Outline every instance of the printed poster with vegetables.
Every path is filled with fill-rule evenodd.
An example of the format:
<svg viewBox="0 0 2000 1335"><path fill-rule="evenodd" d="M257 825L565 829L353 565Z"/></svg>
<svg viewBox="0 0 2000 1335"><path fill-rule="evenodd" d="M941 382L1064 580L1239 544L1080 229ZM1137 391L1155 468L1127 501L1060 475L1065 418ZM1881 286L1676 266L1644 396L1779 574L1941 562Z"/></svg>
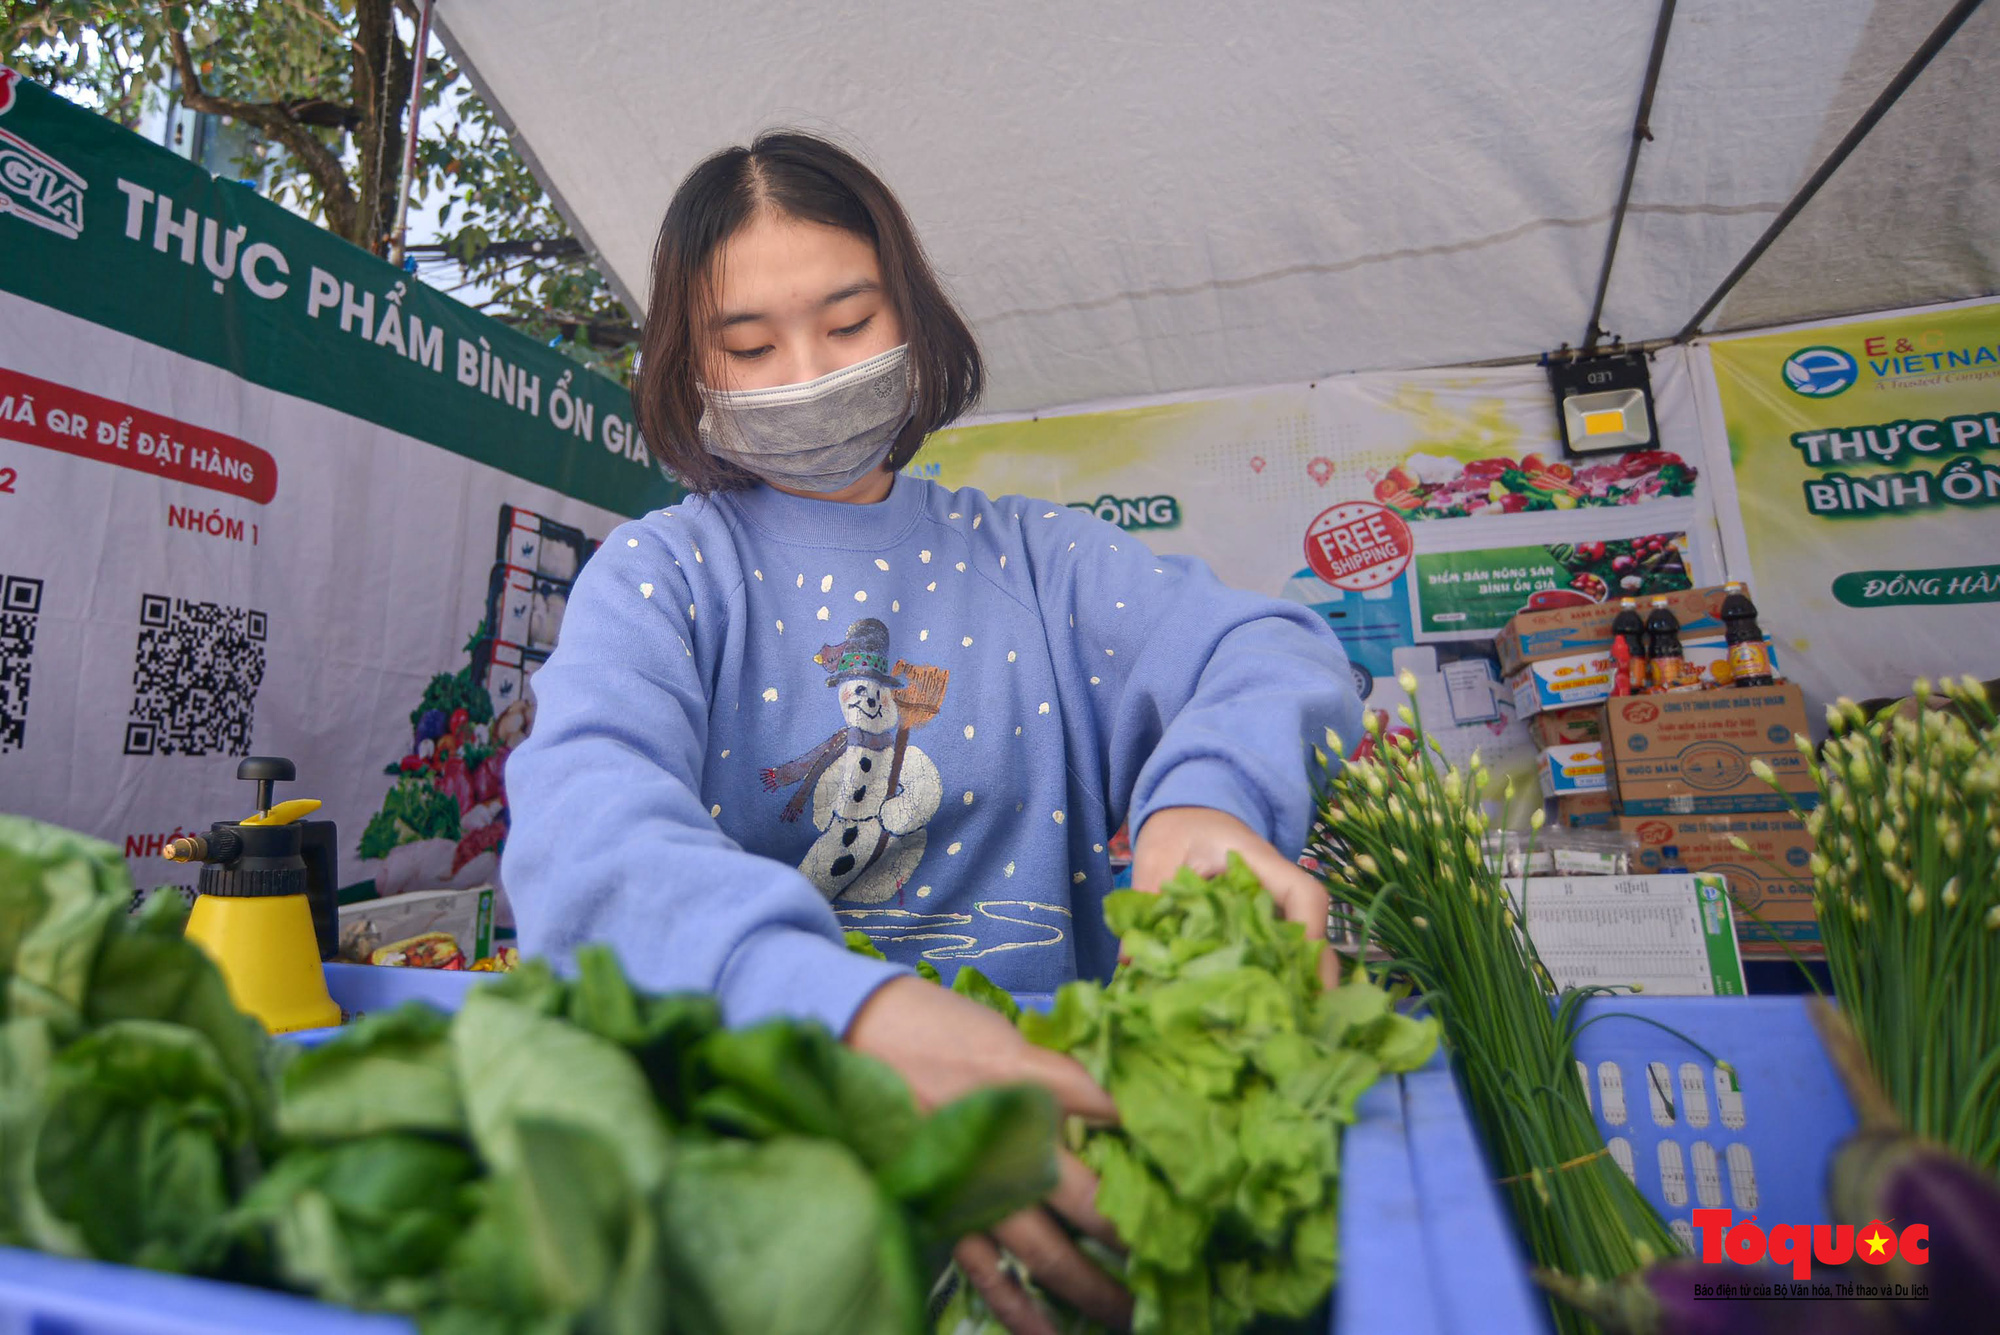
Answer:
<svg viewBox="0 0 2000 1335"><path fill-rule="evenodd" d="M677 496L643 451L623 390L253 194L0 70L0 809L71 827L121 846L138 886L192 885L196 872L159 856L172 836L249 814L253 790L234 775L246 755L284 755L299 769L279 797L318 798L340 831L339 879L354 895L494 884L506 830L505 759L532 725L523 685L556 640L569 587L598 539L624 518Z"/></svg>
<svg viewBox="0 0 2000 1335"><path fill-rule="evenodd" d="M1815 702L1906 694L1917 675L2000 676L2000 304L1988 302L1711 342L1706 349L1726 437L1752 582L1764 628L1784 644L1787 670Z"/></svg>
<svg viewBox="0 0 2000 1335"><path fill-rule="evenodd" d="M1684 361L1678 350L1656 359L1653 370L1663 447L1592 459L1563 460L1547 380L1537 368L1373 374L1217 397L977 424L939 434L912 470L942 482L1062 501L1136 533L1160 550L1203 557L1229 583L1294 600L1326 619L1346 648L1358 692L1393 730L1408 699L1397 679L1408 668L1429 729L1456 760L1478 748L1499 773L1515 773L1524 804L1533 788L1533 749L1498 674L1492 637L1516 609L1602 601L1720 579L1720 550L1703 496Z"/></svg>

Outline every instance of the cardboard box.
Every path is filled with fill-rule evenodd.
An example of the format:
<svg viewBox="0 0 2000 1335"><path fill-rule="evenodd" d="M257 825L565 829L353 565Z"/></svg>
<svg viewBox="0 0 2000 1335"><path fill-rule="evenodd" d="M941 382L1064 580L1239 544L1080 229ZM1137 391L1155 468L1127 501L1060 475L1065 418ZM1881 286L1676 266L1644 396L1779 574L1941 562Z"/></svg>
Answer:
<svg viewBox="0 0 2000 1335"><path fill-rule="evenodd" d="M1723 876L1736 903L1737 935L1745 955L1784 957L1784 942L1810 955L1820 951L1809 862L1815 845L1803 822L1787 813L1720 816L1620 816L1616 826L1638 839L1637 869L1657 873L1663 864L1662 848L1676 846L1681 864L1694 873L1715 873ZM1740 851L1729 842L1732 834L1750 844L1750 852ZM1762 927L1742 910L1747 907L1766 920L1770 928Z"/></svg>
<svg viewBox="0 0 2000 1335"><path fill-rule="evenodd" d="M1617 601L1514 614L1495 641L1503 674L1510 676L1530 662L1596 650L1608 650L1611 639L1611 625L1619 610ZM1725 591L1720 587L1687 590L1661 595L1680 622L1683 636L1720 635L1725 629L1717 614ZM1650 595L1640 601L1642 614L1651 614Z"/></svg>
<svg viewBox="0 0 2000 1335"><path fill-rule="evenodd" d="M1525 665L1506 679L1519 717L1528 718L1550 711L1586 708L1611 698L1616 666L1607 648L1544 659Z"/></svg>
<svg viewBox="0 0 2000 1335"><path fill-rule="evenodd" d="M1561 745L1603 741L1603 710L1592 705L1537 714L1528 720L1529 733L1539 748Z"/></svg>
<svg viewBox="0 0 2000 1335"><path fill-rule="evenodd" d="M1607 706L1607 776L1621 815L1707 815L1786 810L1788 800L1752 772L1752 764L1760 759L1771 767L1792 802L1804 807L1817 802L1817 792L1793 739L1807 730L1802 693L1796 685L1785 683L1763 688L1733 688L1674 694L1654 694L1616 699Z"/></svg>
<svg viewBox="0 0 2000 1335"><path fill-rule="evenodd" d="M1570 711L1612 699L1617 665L1607 649L1529 662L1507 679L1519 716L1532 719L1553 710ZM1704 689L1728 688L1728 644L1723 636L1683 639L1684 675L1690 683L1699 681ZM1767 636L1766 645L1774 670L1777 666L1776 646Z"/></svg>
<svg viewBox="0 0 2000 1335"><path fill-rule="evenodd" d="M1555 798L1555 822L1558 826L1574 829L1609 828L1614 824L1616 813L1609 791L1568 794Z"/></svg>
<svg viewBox="0 0 2000 1335"><path fill-rule="evenodd" d="M1557 797L1567 794L1603 791L1607 787L1604 748L1601 741L1560 745L1543 749L1538 755L1537 768L1542 791L1546 797Z"/></svg>

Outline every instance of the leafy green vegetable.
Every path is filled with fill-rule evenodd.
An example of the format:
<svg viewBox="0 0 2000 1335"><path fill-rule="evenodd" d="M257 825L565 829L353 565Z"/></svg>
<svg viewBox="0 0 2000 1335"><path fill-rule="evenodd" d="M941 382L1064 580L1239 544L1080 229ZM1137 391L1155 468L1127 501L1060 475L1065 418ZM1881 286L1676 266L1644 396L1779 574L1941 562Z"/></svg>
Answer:
<svg viewBox="0 0 2000 1335"><path fill-rule="evenodd" d="M36 991L54 985L58 996L69 995L71 1011L81 990L73 985L65 989L58 979L83 965L65 952L50 950L87 931L86 921L100 930L107 918L101 907L123 888L129 894L129 881L122 857L114 846L16 816L0 814L0 985L0 1020L12 1013L13 978L25 967L29 973L22 989ZM28 1014L47 1014L42 1006L31 1000ZM28 948L28 964L18 963L23 948Z"/></svg>
<svg viewBox="0 0 2000 1335"><path fill-rule="evenodd" d="M677 1123L693 1120L693 1104L701 1087L697 1053L701 1041L722 1028L719 1006L711 996L688 994L646 998L631 987L609 949L593 946L577 953L578 976L559 1005L549 987L554 978L537 962L540 974L517 968L507 985L534 997L533 1005L556 1005L572 1023L626 1048L638 1061L656 1097L670 1119Z"/></svg>
<svg viewBox="0 0 2000 1335"><path fill-rule="evenodd" d="M1085 1132L1080 1156L1101 1178L1096 1204L1130 1248L1124 1276L1135 1298L1135 1331L1198 1335L1242 1331L1262 1314L1301 1319L1325 1299L1335 1277L1339 1127L1353 1119L1355 1101L1382 1073L1420 1066L1437 1047L1437 1024L1397 1013L1387 992L1359 972L1331 992L1318 981L1319 945L1277 916L1269 896L1241 860L1232 857L1228 871L1209 881L1184 870L1156 895L1121 891L1106 898L1106 919L1129 959L1106 986L1081 981L1061 988L1049 1013L1021 1012L1019 1027L1033 1042L1075 1056L1115 1098L1122 1122ZM955 1317L976 1331L984 1305L966 1298ZM954 987L973 996L998 991L965 971Z"/></svg>
<svg viewBox="0 0 2000 1335"><path fill-rule="evenodd" d="M83 1254L84 1246L71 1229L68 1236L51 1242L45 1235L65 1231L40 1205L34 1178L35 1140L46 1099L46 1086L55 1048L45 1019L17 1019L0 1023L0 1246L37 1246L68 1254Z"/></svg>
<svg viewBox="0 0 2000 1335"><path fill-rule="evenodd" d="M1055 1188L1059 1171L1053 1150L1058 1112L1051 1096L1039 1087L1013 1086L979 1090L943 1108L914 1128L900 1151L879 1174L888 1194L910 1205L931 1237L948 1241L991 1226Z"/></svg>
<svg viewBox="0 0 2000 1335"><path fill-rule="evenodd" d="M473 1142L488 1163L501 1172L518 1169L527 1158L519 1127L528 1120L561 1123L601 1137L616 1150L616 1158L633 1186L649 1194L665 1176L669 1155L668 1129L641 1071L628 1053L594 1034L511 1001L475 989L451 1024L451 1048Z"/></svg>
<svg viewBox="0 0 2000 1335"><path fill-rule="evenodd" d="M7 816L3 833L25 832L33 840L24 856L14 856L0 872L7 876L13 909L4 915L16 925L9 934L18 933L8 957L6 1015L47 1018L65 1037L78 1033L84 1024L83 1006L97 952L106 932L122 917L125 906L106 890L100 853L81 840L57 841L33 833L45 828Z"/></svg>
<svg viewBox="0 0 2000 1335"><path fill-rule="evenodd" d="M359 851L363 859L381 859L401 844L434 838L445 838L455 842L461 838L460 814L457 800L440 790L423 774L405 774L386 794L382 808L371 818L363 833Z"/></svg>
<svg viewBox="0 0 2000 1335"><path fill-rule="evenodd" d="M478 1162L462 1146L440 1140L395 1133L365 1136L328 1147L300 1147L287 1154L241 1201L231 1220L232 1231L245 1235L268 1228L280 1277L292 1286L343 1304L418 1308L435 1299L439 1286L436 1273L473 1214L464 1189L478 1173ZM396 1295L386 1301L375 1296L387 1289Z"/></svg>
<svg viewBox="0 0 2000 1335"><path fill-rule="evenodd" d="M674 1294L676 1335L907 1335L921 1328L923 1281L917 1272L906 1222L856 1159L832 1142L787 1137L760 1144L725 1142L689 1147L669 1181L663 1209L669 1283Z"/></svg>
<svg viewBox="0 0 2000 1335"><path fill-rule="evenodd" d="M52 1216L72 1226L92 1257L160 1269L195 1270L218 1259L222 1223L238 1185L253 1172L252 1113L244 1090L233 1081L212 1045L197 1030L149 1020L120 1020L80 1038L56 1057L49 1072L46 1106L34 1152L34 1188Z"/></svg>
<svg viewBox="0 0 2000 1335"><path fill-rule="evenodd" d="M181 935L185 914L176 896L158 896L136 920L126 915L131 886L117 849L45 825L0 816L0 988L8 1019L0 1031L0 1237L59 1252L171 1269L202 1268L221 1258L220 1223L236 1193L253 1178L269 1128L271 1094L261 1030L230 1004L225 984L207 957Z"/></svg>
<svg viewBox="0 0 2000 1335"><path fill-rule="evenodd" d="M605 1332L609 1335L650 1335L666 1328L667 1300L660 1220L650 1197L636 1187L614 1141L573 1122L522 1118L512 1127L520 1162L478 1188L482 1212L451 1255L447 1279L456 1307L425 1324L429 1331Z"/></svg>
<svg viewBox="0 0 2000 1335"><path fill-rule="evenodd" d="M410 1003L392 1010L367 1015L324 1044L300 1051L283 1067L279 1127L286 1136L305 1141L341 1140L393 1131L464 1135L466 1125L449 1039L450 1018L425 1005Z"/></svg>
<svg viewBox="0 0 2000 1335"><path fill-rule="evenodd" d="M235 1008L224 980L205 953L183 936L189 911L179 894L158 894L149 899L141 912L106 933L98 950L85 1003L84 1018L93 1027L124 1019L146 1019L184 1026L206 1037L250 1111L261 1140L271 1117L268 1048L261 1025ZM114 902L124 893L113 889Z"/></svg>
<svg viewBox="0 0 2000 1335"><path fill-rule="evenodd" d="M129 884L115 850L27 821L0 820L0 1244L291 1287L339 1303L418 1315L429 1334L651 1335L672 1325L678 1335L764 1335L789 1331L908 1335L921 1325L928 1277L956 1237L1040 1200L1055 1180L1056 1110L1040 1089L987 1089L925 1117L894 1070L848 1049L820 1026L785 1022L727 1031L713 997L640 994L605 947L582 950L570 981L536 961L476 990L455 1017L414 1005L369 1016L313 1049L274 1045L233 1006L214 964L181 934L185 916L173 896L128 919Z"/></svg>
<svg viewBox="0 0 2000 1335"><path fill-rule="evenodd" d="M718 1032L703 1044L699 1056L712 1088L696 1104L696 1116L716 1129L761 1139L786 1133L838 1140L846 1145L866 1164L875 1169L895 1158L915 1131L920 1117L909 1089L891 1068L851 1050L820 1028L775 1021L744 1030Z"/></svg>
<svg viewBox="0 0 2000 1335"><path fill-rule="evenodd" d="M952 988L954 992L985 1005L1001 1014L1011 1022L1018 1022L1022 1011L1012 996L989 980L975 968L967 967L961 969L954 978Z"/></svg>

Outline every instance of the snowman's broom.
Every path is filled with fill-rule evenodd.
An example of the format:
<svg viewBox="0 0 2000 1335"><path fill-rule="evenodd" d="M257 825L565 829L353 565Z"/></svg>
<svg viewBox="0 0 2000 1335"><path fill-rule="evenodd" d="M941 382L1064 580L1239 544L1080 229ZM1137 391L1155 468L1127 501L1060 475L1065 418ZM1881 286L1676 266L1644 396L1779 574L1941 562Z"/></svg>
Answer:
<svg viewBox="0 0 2000 1335"><path fill-rule="evenodd" d="M911 731L931 723L941 710L950 670L930 665L915 665L899 658L892 673L909 683L892 694L899 707L900 724L895 744L891 768L887 780L886 797L894 797L899 788L901 771ZM878 835L877 844L863 871L876 862L886 849L890 836L884 828Z"/></svg>
<svg viewBox="0 0 2000 1335"><path fill-rule="evenodd" d="M947 687L949 671L941 667L911 664L899 659L892 674L903 679L909 684L894 693L902 721L902 734L931 723L940 711ZM897 758L901 757L902 739L899 735Z"/></svg>

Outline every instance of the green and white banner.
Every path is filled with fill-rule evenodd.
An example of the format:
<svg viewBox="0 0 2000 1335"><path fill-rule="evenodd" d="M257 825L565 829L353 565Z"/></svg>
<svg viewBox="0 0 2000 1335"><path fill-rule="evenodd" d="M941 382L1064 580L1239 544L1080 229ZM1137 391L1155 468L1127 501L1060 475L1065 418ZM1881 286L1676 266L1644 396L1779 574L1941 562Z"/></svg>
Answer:
<svg viewBox="0 0 2000 1335"><path fill-rule="evenodd" d="M82 829L122 845L142 887L193 879L157 856L170 835L246 814L251 792L233 777L240 756L276 753L298 763L294 796L320 798L342 832L341 879L399 890L492 880L505 827L504 756L530 723L521 688L554 641L568 585L598 539L622 519L679 496L646 456L624 390L261 198L0 69L0 808Z"/></svg>

